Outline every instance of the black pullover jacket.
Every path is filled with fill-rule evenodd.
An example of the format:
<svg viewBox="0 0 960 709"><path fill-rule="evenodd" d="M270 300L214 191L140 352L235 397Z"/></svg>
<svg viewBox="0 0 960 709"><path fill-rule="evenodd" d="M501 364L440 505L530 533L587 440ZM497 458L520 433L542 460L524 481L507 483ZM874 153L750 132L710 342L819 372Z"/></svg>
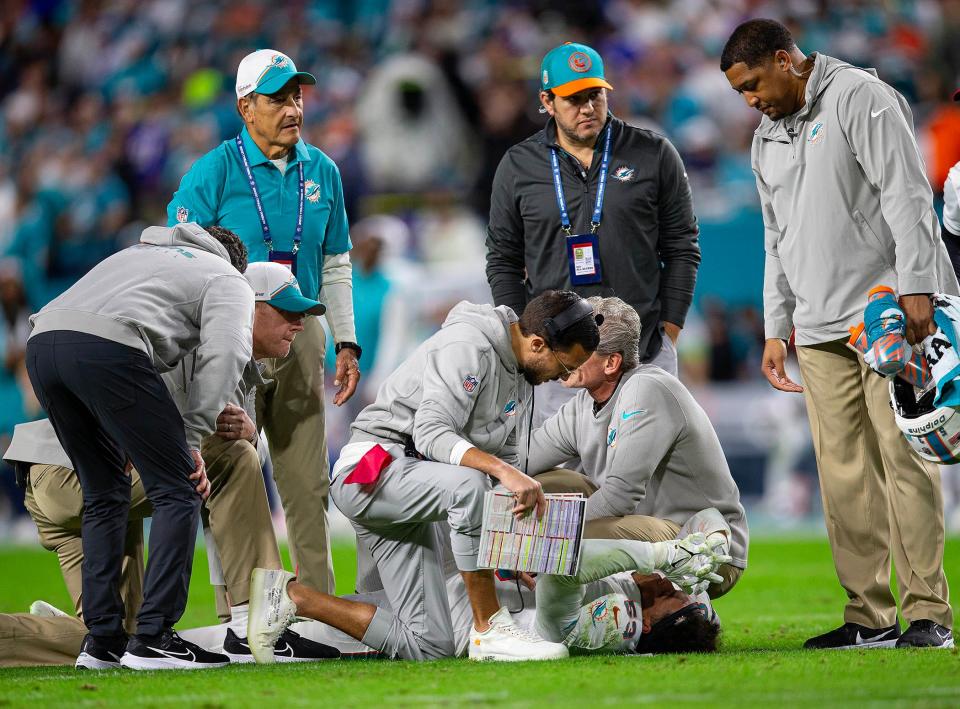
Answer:
<svg viewBox="0 0 960 709"><path fill-rule="evenodd" d="M601 222L598 233L602 283L571 288L565 235L562 229L552 175L550 147L557 147L564 192L574 235L589 232L599 180L604 135L601 131L590 168L585 172L578 160L561 149L556 140L556 125L552 117L543 130L509 149L498 166L493 185L487 241L487 276L496 305L507 305L520 315L529 299L549 289L571 289L583 296L618 296L636 309L642 321L640 348L641 361L648 361L658 354L662 339L659 324L663 320L683 326L692 299L700 260L699 231L686 172L678 152L666 138L649 130L631 126L610 115L613 130L609 170Z"/></svg>

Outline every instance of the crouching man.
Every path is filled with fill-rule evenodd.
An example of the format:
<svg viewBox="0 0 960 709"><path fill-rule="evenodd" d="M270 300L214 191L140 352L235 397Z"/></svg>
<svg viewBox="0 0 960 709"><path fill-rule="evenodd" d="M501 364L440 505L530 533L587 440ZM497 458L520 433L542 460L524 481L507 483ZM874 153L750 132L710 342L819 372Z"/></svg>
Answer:
<svg viewBox="0 0 960 709"><path fill-rule="evenodd" d="M200 501L210 493L199 441L216 430L232 431L234 412L225 406L236 393L252 357L281 357L302 325L280 312L266 312L253 329L254 295L240 272L246 269L246 250L233 233L213 226L208 232L188 223L170 229L155 227L145 230L140 244L108 258L36 316L27 355L30 379L79 480L83 504L81 531L83 549L82 578L83 620L88 630L78 658L78 666L98 669L120 665L135 669L202 668L226 665L228 658L185 641L172 630L186 603ZM135 634L128 639L123 627L125 612L118 586L131 498L129 462L138 470L152 513L150 554ZM160 376L197 352L191 385L180 410Z"/></svg>
<svg viewBox="0 0 960 709"><path fill-rule="evenodd" d="M744 509L716 434L705 412L679 380L655 365L637 363L641 324L633 308L618 298L588 299L601 319L599 345L588 361L563 382L567 386L583 389L531 436L529 470L548 492L577 491L587 494L585 537L660 541L675 538L685 524L700 510L716 507L731 530L730 561L718 570L723 580L709 586L710 598L720 597L733 587L747 565L748 529ZM584 474L554 467L579 456Z"/></svg>
<svg viewBox="0 0 960 709"><path fill-rule="evenodd" d="M25 489L25 505L36 524L41 544L58 555L63 577L74 604L76 617L61 612L40 600L32 605L31 613L0 614L0 665L13 666L72 663L77 658L86 629L82 621L81 588L83 498L79 480L48 419L18 425L4 459L14 465ZM257 428L251 417L256 387L263 383L258 364L252 361L246 367L234 397L217 418L217 432L203 439L201 449L211 490L203 511L221 564L226 587L229 624L217 642L231 662L253 662L245 641L250 574L254 567L282 568L257 452ZM253 358L286 358L307 314L322 312L320 303L303 297L295 277L281 264L261 262L249 265L244 276L254 291ZM153 513L136 468L129 470L131 497L119 592L125 611L124 629L132 634L143 595L143 520ZM287 662L318 660L339 655L336 651L287 631L279 640L278 661ZM180 411L186 409L191 388L202 385L195 380L195 363L191 358L187 365L161 375ZM78 666L89 669L115 667L116 660L88 654L78 660ZM164 661L154 657L154 669ZM184 637L195 640L189 630ZM214 647L196 639L203 647Z"/></svg>
<svg viewBox="0 0 960 709"><path fill-rule="evenodd" d="M568 375L589 358L599 339L593 308L573 292L551 291L531 300L519 321L511 309L461 303L452 310L442 329L421 345L383 384L374 403L364 409L352 427L352 436L334 468L331 495L374 557L390 610L317 592L295 581L290 573L255 570L252 584L248 640L257 662L271 662L274 639L297 616L321 620L388 656L420 660L454 655L454 639L440 559L441 550L431 525L439 520L448 522L453 553L469 599L473 618L469 655L475 659L550 659L567 656L566 648L519 629L497 599L492 571L477 568L484 494L494 480L516 495L516 515L542 510L545 501L539 484L517 469L517 420L532 407L532 386Z"/></svg>

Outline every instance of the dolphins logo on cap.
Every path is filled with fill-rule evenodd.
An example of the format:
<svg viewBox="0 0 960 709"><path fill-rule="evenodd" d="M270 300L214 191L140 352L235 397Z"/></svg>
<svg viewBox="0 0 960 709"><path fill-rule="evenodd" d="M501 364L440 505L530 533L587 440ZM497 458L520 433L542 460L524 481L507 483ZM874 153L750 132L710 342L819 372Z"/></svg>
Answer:
<svg viewBox="0 0 960 709"><path fill-rule="evenodd" d="M590 70L592 62L589 56L583 52L578 51L571 54L569 61L569 65L572 70L579 73L584 73Z"/></svg>

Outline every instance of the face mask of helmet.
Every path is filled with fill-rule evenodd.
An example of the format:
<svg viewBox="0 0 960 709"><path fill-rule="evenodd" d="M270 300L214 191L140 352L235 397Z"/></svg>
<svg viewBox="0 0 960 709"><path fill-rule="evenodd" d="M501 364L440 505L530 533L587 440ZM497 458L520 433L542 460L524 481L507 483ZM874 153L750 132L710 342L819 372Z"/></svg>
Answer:
<svg viewBox="0 0 960 709"><path fill-rule="evenodd" d="M960 415L953 407L935 407L934 402L936 395L935 387L925 392L918 399L913 386L899 378L894 377L890 380L889 387L892 407L897 425L910 445L922 459L941 464L950 464L960 462Z"/></svg>

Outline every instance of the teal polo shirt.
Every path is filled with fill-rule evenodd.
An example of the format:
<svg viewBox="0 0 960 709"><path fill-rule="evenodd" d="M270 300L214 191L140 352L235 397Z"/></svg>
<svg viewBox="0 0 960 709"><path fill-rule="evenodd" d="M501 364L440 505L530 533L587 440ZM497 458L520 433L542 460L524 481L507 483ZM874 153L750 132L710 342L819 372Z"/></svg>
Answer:
<svg viewBox="0 0 960 709"><path fill-rule="evenodd" d="M284 174L260 151L244 126L241 135L269 225L274 251L292 251L298 208L298 162L304 165L305 194L302 242L297 257L297 277L303 294L311 298L319 297L323 256L348 252L351 248L340 173L334 162L319 149L300 140L289 158ZM218 225L235 232L247 246L250 262L269 260L255 203L235 139L230 139L200 158L185 175L167 208L168 227L183 222L195 222L204 227Z"/></svg>

